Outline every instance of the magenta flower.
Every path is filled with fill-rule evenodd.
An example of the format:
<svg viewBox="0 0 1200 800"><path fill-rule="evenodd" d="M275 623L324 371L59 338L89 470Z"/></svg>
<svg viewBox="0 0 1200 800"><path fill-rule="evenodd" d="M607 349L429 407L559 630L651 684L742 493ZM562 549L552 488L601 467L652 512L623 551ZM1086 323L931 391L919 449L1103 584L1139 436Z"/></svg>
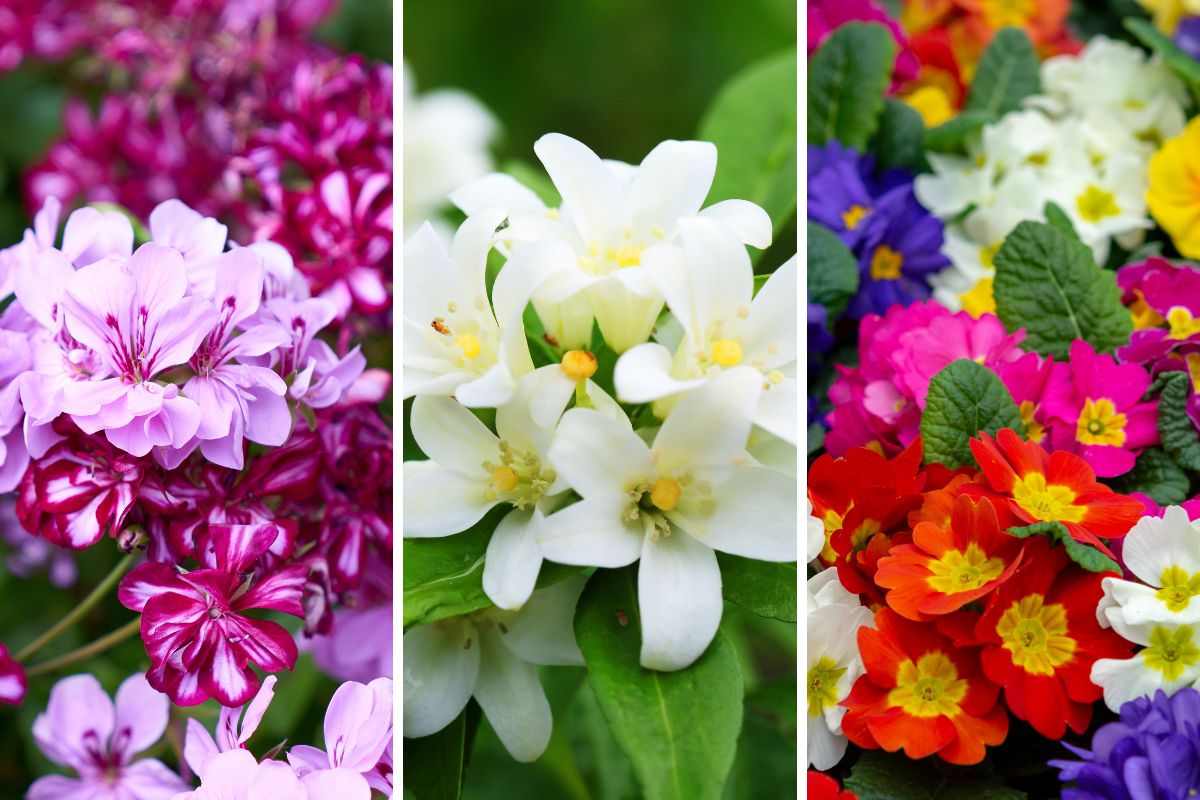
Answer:
<svg viewBox="0 0 1200 800"><path fill-rule="evenodd" d="M265 301L255 320L261 324L277 326L288 333L287 343L278 351L277 372L291 379L288 394L295 401L316 409L332 406L348 394L365 369L366 360L357 346L341 355L316 335L334 321L337 315L337 308L329 301L319 298L294 299L287 297L275 297ZM267 358L246 358L249 363L266 364Z"/></svg>
<svg viewBox="0 0 1200 800"><path fill-rule="evenodd" d="M380 558L373 558L367 564L362 585L343 601L343 606L333 614L333 622L328 633L299 639L300 648L311 653L317 666L328 675L338 680L365 683L380 677L393 677L392 575L390 567Z"/></svg>
<svg viewBox="0 0 1200 800"><path fill-rule="evenodd" d="M184 758L193 772L199 774L208 758L221 753L246 748L246 743L257 729L274 696L274 688L277 678L272 675L265 678L260 689L252 701L246 706L222 708L219 714L215 737L194 717L188 717L184 748Z"/></svg>
<svg viewBox="0 0 1200 800"><path fill-rule="evenodd" d="M27 690L27 683L23 667L9 655L6 647L0 643L0 703L17 706L22 702Z"/></svg>
<svg viewBox="0 0 1200 800"><path fill-rule="evenodd" d="M168 800L189 787L176 775L157 759L135 760L135 756L156 743L162 736L168 724L169 704L166 697L151 688L143 676L134 675L126 679L117 690L115 706L93 675L81 674L62 679L52 688L47 708L34 722L33 733L38 746L49 759L76 772L78 777L46 776L34 782L26 795L26 800L62 800L69 798L80 800Z"/></svg>
<svg viewBox="0 0 1200 800"><path fill-rule="evenodd" d="M1152 364L1178 347L1185 345L1200 345L1200 270L1185 266L1177 267L1164 259L1152 258L1141 264L1123 268L1118 273L1127 295L1131 295L1134 313L1139 315L1139 326L1133 333L1128 345L1118 349L1117 354L1121 361L1148 365Z"/></svg>
<svg viewBox="0 0 1200 800"><path fill-rule="evenodd" d="M349 681L340 686L329 703L324 722L325 751L306 745L292 747L288 754L288 760L301 778L325 771L346 770L360 775L371 788L391 797L392 789L390 768L385 774L377 769L392 739L393 687L391 678L379 678L366 685Z"/></svg>
<svg viewBox="0 0 1200 800"><path fill-rule="evenodd" d="M200 424L200 407L193 401L180 395L177 385L156 383L154 379L161 371L186 363L218 319L208 300L184 296L189 285L182 255L174 249L151 243L141 246L126 263L107 259L76 271L63 300L67 328L74 338L100 355L112 376L101 380L73 382L63 387L59 403L63 412L71 415L78 426L88 434L103 431L111 443L136 456L146 455L154 447L176 448L186 444L196 433Z"/></svg>
<svg viewBox="0 0 1200 800"><path fill-rule="evenodd" d="M1025 429L1025 439L1051 448L1052 431L1062 424L1051 417L1048 408L1065 393L1070 393L1071 370L1067 364L1054 362L1052 355L1043 357L1035 353L1027 353L1016 360L996 365L995 371L1010 393L1019 410Z"/></svg>
<svg viewBox="0 0 1200 800"><path fill-rule="evenodd" d="M263 575L246 577L279 535L279 528L272 524L255 525L209 525L217 567L180 573L165 564L145 563L134 569L122 581L118 595L123 605L142 614L141 632L152 666L146 676L152 685L168 694L177 705L195 705L213 697L226 706L240 706L251 700L260 682L251 664L271 673L294 668L298 648L282 625L245 616L250 609L271 609L302 618L301 594L308 569L297 563Z"/></svg>
<svg viewBox="0 0 1200 800"><path fill-rule="evenodd" d="M1114 477L1130 471L1143 448L1158 443L1157 408L1155 402L1141 402L1152 380L1145 369L1135 363L1118 365L1112 356L1098 355L1088 343L1077 339L1070 347L1071 392L1065 392L1046 403L1046 412L1061 424L1054 427L1052 442L1054 449L1073 452L1084 458L1100 477Z"/></svg>

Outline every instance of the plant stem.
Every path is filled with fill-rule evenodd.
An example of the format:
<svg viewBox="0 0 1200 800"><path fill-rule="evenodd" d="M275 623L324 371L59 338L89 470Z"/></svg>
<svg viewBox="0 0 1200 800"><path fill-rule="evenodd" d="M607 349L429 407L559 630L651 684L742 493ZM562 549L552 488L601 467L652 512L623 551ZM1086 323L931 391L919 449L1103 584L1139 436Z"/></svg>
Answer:
<svg viewBox="0 0 1200 800"><path fill-rule="evenodd" d="M31 678L52 672L103 652L140 632L140 615L123 626L88 644L62 655L35 665L26 671L26 677Z"/></svg>
<svg viewBox="0 0 1200 800"><path fill-rule="evenodd" d="M64 616L61 620L15 655L17 661L24 662L89 612L118 583L120 579L131 566L135 558L135 553L130 553L120 560L105 577L84 599L77 607Z"/></svg>

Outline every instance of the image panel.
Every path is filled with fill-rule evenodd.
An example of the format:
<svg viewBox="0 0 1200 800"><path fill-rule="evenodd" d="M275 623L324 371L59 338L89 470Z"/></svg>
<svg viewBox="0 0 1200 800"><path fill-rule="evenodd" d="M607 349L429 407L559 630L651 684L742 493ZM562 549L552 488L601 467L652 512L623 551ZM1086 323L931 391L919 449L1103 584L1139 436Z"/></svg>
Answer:
<svg viewBox="0 0 1200 800"><path fill-rule="evenodd" d="M392 385L392 6L381 0L163 0L53 0L0 6L0 384L0 775L0 797L57 800L69 798L384 798L393 796Z"/></svg>
<svg viewBox="0 0 1200 800"><path fill-rule="evenodd" d="M795 798L798 784L797 654L799 378L797 368L798 8L788 0L638 4L521 2L485 5L458 1L405 5L403 53L403 447L403 784L407 798Z"/></svg>

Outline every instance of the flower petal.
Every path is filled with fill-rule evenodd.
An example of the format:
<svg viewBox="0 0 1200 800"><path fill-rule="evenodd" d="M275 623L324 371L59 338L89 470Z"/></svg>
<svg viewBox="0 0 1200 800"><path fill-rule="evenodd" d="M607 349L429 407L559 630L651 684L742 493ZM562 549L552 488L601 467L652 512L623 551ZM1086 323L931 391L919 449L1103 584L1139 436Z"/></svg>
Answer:
<svg viewBox="0 0 1200 800"><path fill-rule="evenodd" d="M676 530L670 536L660 536L656 540L646 537L638 573L639 610L641 617L642 642L640 662L646 668L670 671L688 667L707 649L717 631L722 613L721 578L715 555L712 549L684 532Z"/></svg>
<svg viewBox="0 0 1200 800"><path fill-rule="evenodd" d="M521 762L532 762L543 753L549 741L552 725L551 710L534 666L518 658L502 643L497 629L487 628L481 632L481 661L474 696L505 748L514 759Z"/></svg>
<svg viewBox="0 0 1200 800"><path fill-rule="evenodd" d="M461 618L453 618L413 628L404 634L403 731L405 737L424 737L440 731L460 714L473 693L480 670L480 645L474 626Z"/></svg>

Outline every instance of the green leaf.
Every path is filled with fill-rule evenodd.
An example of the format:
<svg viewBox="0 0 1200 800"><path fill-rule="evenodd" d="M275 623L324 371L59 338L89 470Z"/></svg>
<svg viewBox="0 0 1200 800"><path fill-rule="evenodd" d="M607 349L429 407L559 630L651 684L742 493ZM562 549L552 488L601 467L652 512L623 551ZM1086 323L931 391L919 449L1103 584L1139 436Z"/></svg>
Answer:
<svg viewBox="0 0 1200 800"><path fill-rule="evenodd" d="M948 121L926 131L923 140L925 150L937 152L960 152L964 150L966 141L973 135L977 134L995 118L985 112L965 110Z"/></svg>
<svg viewBox="0 0 1200 800"><path fill-rule="evenodd" d="M929 166L924 153L923 141L925 132L925 124L919 113L908 104L891 98L886 98L879 120L879 127L870 149L876 155L880 168L898 167L917 173L929 171Z"/></svg>
<svg viewBox="0 0 1200 800"><path fill-rule="evenodd" d="M811 456L824 446L825 428L818 422L813 422L808 424L807 454Z"/></svg>
<svg viewBox="0 0 1200 800"><path fill-rule="evenodd" d="M1027 800L1024 792L1004 787L1002 777L996 774L991 766L985 763L974 767L957 767L931 757L914 762L899 753L891 754L878 751L867 751L858 759L845 783L845 788L854 792L860 800L981 800Z"/></svg>
<svg viewBox="0 0 1200 800"><path fill-rule="evenodd" d="M1164 373L1163 386L1158 405L1158 429L1163 448L1183 468L1193 472L1200 472L1200 439L1194 424L1187 413L1187 403L1191 389L1189 375L1184 372Z"/></svg>
<svg viewBox="0 0 1200 800"><path fill-rule="evenodd" d="M1131 316L1122 304L1114 274L1097 266L1088 247L1053 225L1027 221L1019 224L1007 238L995 257L994 290L997 314L1010 332L1024 327L1028 334L1024 346L1044 355L1051 354L1064 360L1074 339L1084 339L1100 353L1109 352L1126 343L1132 330Z"/></svg>
<svg viewBox="0 0 1200 800"><path fill-rule="evenodd" d="M980 59L965 106L968 111L982 112L996 118L1019 108L1022 99L1040 92L1040 61L1027 35L1020 28L1010 27L1000 31L996 34Z"/></svg>
<svg viewBox="0 0 1200 800"><path fill-rule="evenodd" d="M1200 87L1200 63L1185 52L1170 38L1156 29L1149 20L1138 18L1124 19L1124 27L1144 45L1162 56L1163 62L1183 80L1194 88Z"/></svg>
<svg viewBox="0 0 1200 800"><path fill-rule="evenodd" d="M3 313L12 303L15 299L15 293L11 293L0 299L0 313Z"/></svg>
<svg viewBox="0 0 1200 800"><path fill-rule="evenodd" d="M718 552L717 557L721 572L723 598L759 616L771 618L786 622L797 622L797 566L793 563L780 563L760 561Z"/></svg>
<svg viewBox="0 0 1200 800"><path fill-rule="evenodd" d="M877 129L885 92L890 83L896 49L892 34L879 23L848 23L835 30L809 61L807 91L808 144L820 146L834 140L863 152Z"/></svg>
<svg viewBox="0 0 1200 800"><path fill-rule="evenodd" d="M1035 535L1042 535L1063 546L1069 558L1084 569L1093 572L1102 572L1111 571L1121 575L1121 569L1115 561L1092 546L1074 540L1065 526L1056 521L1051 521L1009 528L1006 532L1018 538L1028 538Z"/></svg>
<svg viewBox="0 0 1200 800"><path fill-rule="evenodd" d="M826 306L830 322L839 317L858 289L859 283L858 265L852 253L833 232L818 223L808 221L807 226L807 288L809 301Z"/></svg>
<svg viewBox="0 0 1200 800"><path fill-rule="evenodd" d="M717 170L708 198L709 203L736 198L755 202L768 213L776 235L789 223L797 208L797 78L796 51L790 50L758 62L734 76L720 91L707 110L699 127L699 139L714 143L718 150Z"/></svg>
<svg viewBox="0 0 1200 800"><path fill-rule="evenodd" d="M1147 495L1161 506L1177 504L1186 500L1189 494L1189 482L1187 474L1166 452L1159 448L1147 448L1139 456L1133 469L1114 481L1114 488L1123 493L1139 492Z"/></svg>
<svg viewBox="0 0 1200 800"><path fill-rule="evenodd" d="M1077 240L1079 239L1078 235L1070 219L1060 206L1053 202L1047 202L1044 209L1044 213L1048 224Z"/></svg>
<svg viewBox="0 0 1200 800"><path fill-rule="evenodd" d="M588 667L588 678L616 740L629 757L647 800L711 800L719 797L732 765L743 716L743 679L734 651L720 630L705 653L691 667L673 672L658 672L640 667L641 628L636 591L636 566L615 570L600 570L589 580L576 610L575 635Z"/></svg>
<svg viewBox="0 0 1200 800"><path fill-rule="evenodd" d="M406 792L410 792L418 800L458 800L461 794L467 724L466 719L466 709L444 729L429 736L403 739L403 781Z"/></svg>
<svg viewBox="0 0 1200 800"><path fill-rule="evenodd" d="M996 374L986 367L968 359L958 359L942 369L931 380L924 411L921 416L920 428L924 443L924 458L926 463L941 463L953 468L975 464L968 441L983 432L993 435L1002 428L1011 428L1019 433L1025 432L1019 411L1010 394Z"/></svg>

